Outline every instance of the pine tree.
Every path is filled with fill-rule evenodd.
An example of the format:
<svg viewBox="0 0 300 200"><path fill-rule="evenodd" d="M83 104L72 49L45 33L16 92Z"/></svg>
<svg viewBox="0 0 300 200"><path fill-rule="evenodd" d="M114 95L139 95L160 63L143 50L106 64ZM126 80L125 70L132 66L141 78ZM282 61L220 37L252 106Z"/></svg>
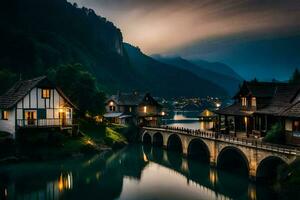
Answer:
<svg viewBox="0 0 300 200"><path fill-rule="evenodd" d="M300 73L298 69L296 68L294 72L293 73L292 77L290 78L289 83L294 84L300 84Z"/></svg>

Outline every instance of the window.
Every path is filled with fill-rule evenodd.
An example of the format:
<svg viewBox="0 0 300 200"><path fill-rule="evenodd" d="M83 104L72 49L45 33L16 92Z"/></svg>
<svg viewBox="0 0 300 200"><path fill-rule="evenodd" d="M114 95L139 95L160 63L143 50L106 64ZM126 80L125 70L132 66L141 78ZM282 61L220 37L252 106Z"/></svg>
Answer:
<svg viewBox="0 0 300 200"><path fill-rule="evenodd" d="M2 120L8 120L8 111L2 111Z"/></svg>
<svg viewBox="0 0 300 200"><path fill-rule="evenodd" d="M132 107L129 107L129 111L131 114L132 110Z"/></svg>
<svg viewBox="0 0 300 200"><path fill-rule="evenodd" d="M251 101L253 101L251 103L252 107L256 107L256 97L252 97Z"/></svg>
<svg viewBox="0 0 300 200"><path fill-rule="evenodd" d="M51 98L50 97L50 89L42 89L42 98L47 99Z"/></svg>
<svg viewBox="0 0 300 200"><path fill-rule="evenodd" d="M246 108L247 104L247 98L245 97L243 97L241 98L242 106L245 106Z"/></svg>
<svg viewBox="0 0 300 200"><path fill-rule="evenodd" d="M115 111L116 109L116 107L114 106L109 106L109 110L111 111Z"/></svg>
<svg viewBox="0 0 300 200"><path fill-rule="evenodd" d="M299 121L294 121L293 126L293 131L298 132L300 131L300 125Z"/></svg>
<svg viewBox="0 0 300 200"><path fill-rule="evenodd" d="M144 113L147 113L147 106L144 106Z"/></svg>

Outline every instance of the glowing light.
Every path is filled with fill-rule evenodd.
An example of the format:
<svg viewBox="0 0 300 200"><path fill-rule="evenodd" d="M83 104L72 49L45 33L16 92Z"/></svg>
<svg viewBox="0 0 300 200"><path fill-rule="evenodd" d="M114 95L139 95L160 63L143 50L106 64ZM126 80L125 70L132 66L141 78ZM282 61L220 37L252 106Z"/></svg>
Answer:
<svg viewBox="0 0 300 200"><path fill-rule="evenodd" d="M96 175L96 179L99 180L101 176L101 172L97 172Z"/></svg>
<svg viewBox="0 0 300 200"><path fill-rule="evenodd" d="M207 109L205 112L205 116L209 116L209 111Z"/></svg>
<svg viewBox="0 0 300 200"><path fill-rule="evenodd" d="M160 113L163 115L161 116L165 116L165 112Z"/></svg>
<svg viewBox="0 0 300 200"><path fill-rule="evenodd" d="M98 123L102 122L103 120L102 116L97 115L96 117L95 115L95 121Z"/></svg>
<svg viewBox="0 0 300 200"><path fill-rule="evenodd" d="M247 124L248 119L246 118L248 117L244 117L245 124Z"/></svg>
<svg viewBox="0 0 300 200"><path fill-rule="evenodd" d="M147 113L147 106L144 106L144 113Z"/></svg>
<svg viewBox="0 0 300 200"><path fill-rule="evenodd" d="M217 182L217 174L216 170L212 169L210 169L209 174L209 178L212 185L215 185Z"/></svg>
<svg viewBox="0 0 300 200"><path fill-rule="evenodd" d="M146 155L144 153L143 156L143 160L146 162L148 162L148 159Z"/></svg>
<svg viewBox="0 0 300 200"><path fill-rule="evenodd" d="M66 175L61 174L58 181L58 190L61 192L66 189L72 189L73 184L73 180L72 175L73 174L69 173Z"/></svg>
<svg viewBox="0 0 300 200"><path fill-rule="evenodd" d="M221 105L221 103L216 103L216 107L219 108Z"/></svg>
<svg viewBox="0 0 300 200"><path fill-rule="evenodd" d="M114 102L112 101L108 104L111 106L115 105L114 104Z"/></svg>
<svg viewBox="0 0 300 200"><path fill-rule="evenodd" d="M64 187L62 174L61 173L58 183L58 187L59 191L62 191Z"/></svg>

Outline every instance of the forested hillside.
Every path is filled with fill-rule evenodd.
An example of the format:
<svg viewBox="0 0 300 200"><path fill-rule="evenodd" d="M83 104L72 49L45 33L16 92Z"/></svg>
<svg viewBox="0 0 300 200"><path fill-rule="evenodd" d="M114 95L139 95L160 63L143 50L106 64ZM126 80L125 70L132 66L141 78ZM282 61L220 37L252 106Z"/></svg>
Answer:
<svg viewBox="0 0 300 200"><path fill-rule="evenodd" d="M62 71L58 68L65 66L70 66L73 70L80 69L77 67L71 67L81 65L80 70L75 73L83 73L88 72L91 79L95 78L96 86L98 89L107 93L114 93L118 90L127 91L137 90L150 92L157 96L173 97L176 96L203 96L210 95L215 96L226 95L226 92L221 88L210 82L204 82L196 76L184 70L175 68L165 68L158 62L152 59L151 64L143 62L137 62L133 56L129 57L123 43L122 33L114 24L95 14L93 10L86 8L80 8L75 4L69 3L65 0L11 0L3 2L0 11L0 94L2 93L21 76L25 79L41 75L56 74L54 77L72 77L72 75L61 76L57 76L56 72ZM62 83L59 79L54 81ZM65 74L68 70L62 70ZM71 94L73 91L66 91ZM63 81L72 81L66 79Z"/></svg>

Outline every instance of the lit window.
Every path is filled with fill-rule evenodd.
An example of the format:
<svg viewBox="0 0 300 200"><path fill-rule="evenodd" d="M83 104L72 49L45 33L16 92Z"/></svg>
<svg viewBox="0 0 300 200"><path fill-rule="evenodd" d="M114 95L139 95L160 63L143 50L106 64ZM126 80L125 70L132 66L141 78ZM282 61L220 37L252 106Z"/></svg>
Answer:
<svg viewBox="0 0 300 200"><path fill-rule="evenodd" d="M50 97L50 89L42 89L42 98L47 99L51 98Z"/></svg>
<svg viewBox="0 0 300 200"><path fill-rule="evenodd" d="M129 112L132 112L132 107L129 107Z"/></svg>
<svg viewBox="0 0 300 200"><path fill-rule="evenodd" d="M251 105L254 107L256 107L256 98L254 97L252 97L252 100Z"/></svg>
<svg viewBox="0 0 300 200"><path fill-rule="evenodd" d="M147 113L147 106L144 106L144 113Z"/></svg>
<svg viewBox="0 0 300 200"><path fill-rule="evenodd" d="M242 97L241 99L242 103L242 106L247 106L247 101L246 97Z"/></svg>
<svg viewBox="0 0 300 200"><path fill-rule="evenodd" d="M8 120L8 111L2 111L2 119L4 120Z"/></svg>

